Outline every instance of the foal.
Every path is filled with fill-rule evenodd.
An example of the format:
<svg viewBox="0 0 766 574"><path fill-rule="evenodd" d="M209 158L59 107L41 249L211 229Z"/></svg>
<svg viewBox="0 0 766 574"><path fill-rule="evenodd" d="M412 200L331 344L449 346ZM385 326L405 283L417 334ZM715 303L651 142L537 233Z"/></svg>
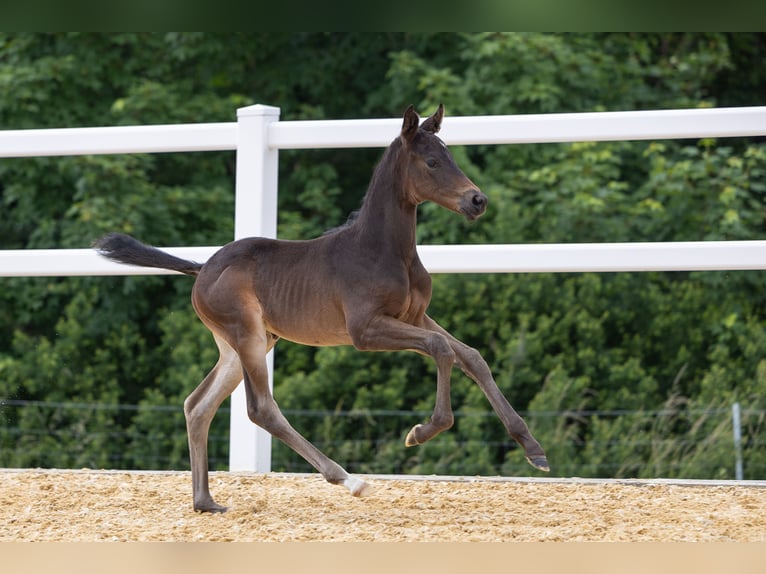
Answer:
<svg viewBox="0 0 766 574"><path fill-rule="evenodd" d="M374 172L360 211L345 225L316 239L301 242L248 237L225 245L203 265L178 258L122 234L108 234L93 245L103 256L126 264L163 268L197 276L192 293L192 304L201 321L211 330L220 352L218 363L184 403L190 451L194 509L199 511L222 512L227 509L216 503L209 492L207 443L209 426L218 407L244 378L249 419L304 457L328 482L345 485L354 496L364 495L369 486L327 457L296 431L281 413L268 387L266 354L280 338L312 346L351 345L362 351L410 350L433 358L437 368L436 402L429 422L413 426L405 438L406 447L422 444L453 425L450 395L451 368L455 364L479 385L510 435L524 448L527 459L538 470L549 471L546 455L526 425L499 390L481 354L452 337L425 313L431 297L431 279L416 252L416 224L417 204L430 200L473 221L484 214L488 200L456 165L445 144L437 136L443 116L443 105L419 126L419 118L411 105L405 112L400 135L390 144Z"/></svg>

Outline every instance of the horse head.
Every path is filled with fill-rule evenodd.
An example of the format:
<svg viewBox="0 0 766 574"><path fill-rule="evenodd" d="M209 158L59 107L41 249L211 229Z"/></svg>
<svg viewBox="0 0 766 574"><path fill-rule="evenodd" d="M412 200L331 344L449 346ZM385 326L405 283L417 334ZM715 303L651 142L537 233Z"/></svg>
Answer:
<svg viewBox="0 0 766 574"><path fill-rule="evenodd" d="M474 220L481 216L486 210L488 199L462 171L455 162L445 143L436 135L440 128L444 113L444 106L440 104L436 112L420 124L420 119L413 106L409 106L404 115L400 137L408 164L406 171L406 191L408 199L416 205L425 201L432 201L450 210L462 214L467 220Z"/></svg>

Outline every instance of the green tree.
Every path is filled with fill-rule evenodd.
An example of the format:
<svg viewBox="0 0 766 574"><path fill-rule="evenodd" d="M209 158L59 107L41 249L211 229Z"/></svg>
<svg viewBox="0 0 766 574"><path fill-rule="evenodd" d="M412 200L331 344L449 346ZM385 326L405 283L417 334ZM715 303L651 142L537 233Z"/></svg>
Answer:
<svg viewBox="0 0 766 574"><path fill-rule="evenodd" d="M233 121L235 108L257 102L281 106L283 119L392 117L412 102L425 113L444 101L448 115L555 113L761 104L766 78L758 64L766 53L764 34L463 34L261 33L0 34L1 129ZM484 353L504 394L522 411L549 454L555 474L590 476L731 476L733 469L728 411L734 400L744 405L746 476L760 479L766 472L765 450L758 438L763 423L764 279L761 272L435 276L431 314L453 333ZM33 405L0 407L0 465L183 468L187 460L181 402L215 362L215 346L188 306L191 280L181 277L3 279L0 294L0 399ZM589 143L456 147L457 162L490 197L490 211L471 225L430 204L420 210L419 240L424 243L519 243L757 239L763 237L764 143L740 138L731 140ZM413 353L361 354L349 348L314 349L281 342L276 349L276 397L298 429L354 472L529 473L529 468L473 383L456 371L453 386L455 428L423 446L405 450L402 437L433 409L434 365ZM106 231L125 231L156 245L218 245L232 239L234 153L206 153L11 159L0 161L0 249L83 247ZM283 151L280 155L279 235L307 239L337 224L358 207L380 150ZM214 422L211 458L215 467L226 468L228 418L224 409ZM290 450L275 446L274 468L308 470Z"/></svg>

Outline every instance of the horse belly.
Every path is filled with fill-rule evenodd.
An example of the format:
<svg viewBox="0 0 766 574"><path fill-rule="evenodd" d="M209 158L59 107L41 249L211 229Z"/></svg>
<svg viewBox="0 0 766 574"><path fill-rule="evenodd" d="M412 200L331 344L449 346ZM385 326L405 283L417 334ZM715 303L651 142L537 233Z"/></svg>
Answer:
<svg viewBox="0 0 766 574"><path fill-rule="evenodd" d="M310 320L304 320L297 324L292 324L281 321L267 321L267 326L268 330L281 338L300 344L311 346L331 346L346 345L353 344L344 324L343 326L312 321Z"/></svg>
<svg viewBox="0 0 766 574"><path fill-rule="evenodd" d="M288 288L287 292L282 292L278 301L274 297L271 304L262 302L264 310L264 318L268 330L281 338L294 342L311 346L330 346L351 344L351 340L347 330L345 318L341 310L331 302L320 297L316 293L296 292Z"/></svg>

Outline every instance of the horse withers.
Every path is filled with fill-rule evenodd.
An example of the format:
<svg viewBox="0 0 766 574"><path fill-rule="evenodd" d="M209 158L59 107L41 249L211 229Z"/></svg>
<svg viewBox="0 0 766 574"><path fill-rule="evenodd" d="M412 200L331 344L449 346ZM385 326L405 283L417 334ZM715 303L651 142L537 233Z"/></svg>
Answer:
<svg viewBox="0 0 766 574"><path fill-rule="evenodd" d="M416 251L417 205L430 200L473 221L487 209L487 198L457 166L445 144L437 135L445 112L442 105L422 123L411 105L404 114L401 133L388 147L374 172L360 209L342 226L312 240L293 241L249 237L225 245L203 265L176 257L122 234L108 234L93 244L104 257L126 264L168 269L197 277L192 292L192 307L213 336L220 352L219 362L184 402L190 453L195 510L220 513L227 509L215 502L209 491L207 442L210 423L221 404L244 379L249 419L300 454L331 483L345 485L354 496L362 496L370 489L364 480L350 475L297 432L283 415L269 390L266 355L280 338L312 346L349 345L368 351L410 350L431 357L437 365L436 405L428 422L415 425L405 437L406 447L422 444L453 425L449 377L455 364L479 385L512 438L521 445L531 466L543 471L550 470L544 451L495 383L489 367L478 352L453 337L425 313L431 297L431 280Z"/></svg>

